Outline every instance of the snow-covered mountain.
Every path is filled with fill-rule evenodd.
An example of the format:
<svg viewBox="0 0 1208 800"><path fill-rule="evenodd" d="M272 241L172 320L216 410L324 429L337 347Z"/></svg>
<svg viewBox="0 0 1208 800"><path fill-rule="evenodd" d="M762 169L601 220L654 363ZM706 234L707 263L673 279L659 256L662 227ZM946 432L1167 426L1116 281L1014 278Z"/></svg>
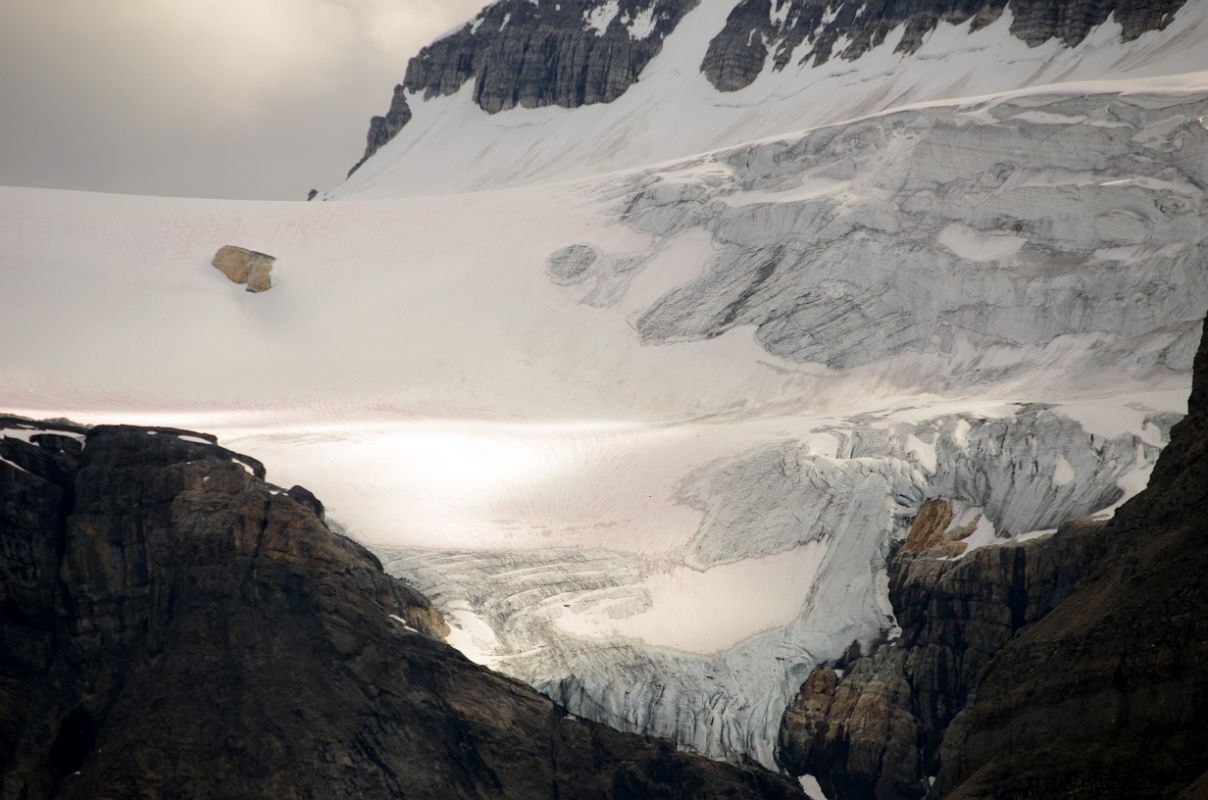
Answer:
<svg viewBox="0 0 1208 800"><path fill-rule="evenodd" d="M452 641L475 659L530 682L584 717L677 739L686 748L769 763L781 714L813 664L892 631L884 558L928 498L953 500L954 552L1047 532L1069 517L1107 513L1142 488L1171 424L1184 412L1198 323L1208 305L1208 5L1201 3L920 3L503 0L419 55L370 138L370 155L347 182L311 204L158 199L0 189L1 407L29 414L188 425L271 464L278 483L311 487L343 526L435 601L454 625ZM231 242L277 256L271 292L249 295L208 265L216 249Z"/></svg>
<svg viewBox="0 0 1208 800"><path fill-rule="evenodd" d="M1026 87L1086 81L1113 81L1099 90L1119 89L1119 82L1204 70L1203 43L1208 37L1208 12L1203 3L1163 0L1142 3L1080 0L870 2L866 0L547 0L501 0L412 59L387 113L371 125L367 156L385 146L384 156L364 163L332 196L374 197L462 190L589 175L635 167L919 103L987 95Z"/></svg>

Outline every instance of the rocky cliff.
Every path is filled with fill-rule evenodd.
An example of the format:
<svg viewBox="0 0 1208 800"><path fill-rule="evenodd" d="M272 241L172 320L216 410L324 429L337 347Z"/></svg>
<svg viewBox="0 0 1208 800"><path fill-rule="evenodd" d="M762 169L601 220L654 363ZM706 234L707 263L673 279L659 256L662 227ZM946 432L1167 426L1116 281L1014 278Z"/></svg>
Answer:
<svg viewBox="0 0 1208 800"><path fill-rule="evenodd" d="M46 424L5 417L0 462L0 798L186 797L641 798L787 797L799 794L794 783L757 769L737 768L678 752L673 744L621 733L577 719L531 689L468 662L439 639L445 624L423 597L383 572L375 556L325 526L322 505L301 486L285 491L266 482L262 464L217 446L212 437L180 430Z"/></svg>
<svg viewBox="0 0 1208 800"><path fill-rule="evenodd" d="M394 137L412 119L412 112L406 98L406 88L400 84L395 86L390 107L385 115L372 117L367 137L366 148L362 157L348 172L349 177L367 160ZM307 199L313 199L313 195Z"/></svg>
<svg viewBox="0 0 1208 800"><path fill-rule="evenodd" d="M423 93L426 98L456 93L468 81L474 79L474 100L482 109L492 113L517 106L534 107L553 105L572 107L614 100L636 81L643 68L659 51L663 40L698 0L538 0L503 0L486 7L473 22L422 50L408 65L403 85L412 93Z"/></svg>
<svg viewBox="0 0 1208 800"><path fill-rule="evenodd" d="M904 29L894 51L914 54L940 23L969 24L972 31L995 21L1006 12L1012 13L1011 34L1032 47L1055 37L1067 46L1076 46L1096 27L1111 19L1120 24L1125 41L1166 26L1186 0L1147 0L1141 3L1116 0L919 0L869 2L865 0L741 0L728 17L724 28L711 42L700 69L719 91L735 91L750 85L766 67L770 56L772 70L782 70L793 61L819 66L834 57L852 61L884 42L894 29Z"/></svg>
<svg viewBox="0 0 1208 800"><path fill-rule="evenodd" d="M429 98L457 93L467 83L473 81L473 101L490 114L518 106L529 108L554 105L571 108L615 100L634 83L650 60L660 51L663 40L697 0L504 0L488 5L474 20L425 48L409 62L403 83L396 88L388 115L372 119L366 153L349 175L411 119L403 91Z"/></svg>
<svg viewBox="0 0 1208 800"><path fill-rule="evenodd" d="M944 515L929 504L890 565L890 596L900 631L864 656L857 647L846 659L814 670L782 720L778 758L794 774L814 774L831 800L868 797L1041 798L1065 796L1122 797L1190 797L1203 790L1208 755L1208 580L1208 333L1195 361L1195 383L1187 417L1172 429L1172 439L1156 465L1148 489L1123 506L1112 520L1068 523L1048 538L979 549L954 561L950 544L934 534Z"/></svg>
<svg viewBox="0 0 1208 800"><path fill-rule="evenodd" d="M365 156L350 170L350 175L412 119L406 94L426 99L455 94L472 82L472 102L491 114L516 107L558 106L568 108L614 101L635 84L648 64L662 51L665 40L700 0L500 0L489 5L471 21L428 46L408 62L403 83L396 87L388 113L371 120ZM690 62L673 64L674 69L699 70L717 91L730 92L749 87L766 68L779 72L792 65L820 66L833 58L854 61L902 31L894 46L897 53L914 54L941 23L969 26L971 33L1009 15L1009 35L1033 46L1055 39L1070 48L1082 43L1095 28L1110 20L1119 25L1124 42L1167 26L1187 0L1057 0L734 0L725 22L710 9L721 29L707 31L707 45L686 55Z"/></svg>

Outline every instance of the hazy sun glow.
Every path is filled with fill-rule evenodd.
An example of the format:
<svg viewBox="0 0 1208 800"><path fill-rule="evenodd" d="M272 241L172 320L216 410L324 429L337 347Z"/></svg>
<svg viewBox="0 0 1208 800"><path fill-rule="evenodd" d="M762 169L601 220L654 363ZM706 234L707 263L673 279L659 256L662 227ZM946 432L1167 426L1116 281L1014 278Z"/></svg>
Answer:
<svg viewBox="0 0 1208 800"><path fill-rule="evenodd" d="M383 111L410 58L424 45L481 9L486 0L145 0L31 2L0 0L0 96L6 112L0 116L0 184L185 196L302 199L310 186L332 186L359 156L369 116Z"/></svg>

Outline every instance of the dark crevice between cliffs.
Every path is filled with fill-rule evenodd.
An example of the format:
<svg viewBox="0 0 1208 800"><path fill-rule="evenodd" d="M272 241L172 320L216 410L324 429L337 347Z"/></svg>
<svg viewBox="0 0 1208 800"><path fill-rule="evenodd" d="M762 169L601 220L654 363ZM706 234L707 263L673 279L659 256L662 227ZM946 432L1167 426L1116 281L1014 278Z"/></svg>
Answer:
<svg viewBox="0 0 1208 800"><path fill-rule="evenodd" d="M96 740L96 726L90 713L84 707L74 709L63 721L58 733L49 749L48 763L55 785L59 785L65 777L78 772L95 746Z"/></svg>
<svg viewBox="0 0 1208 800"><path fill-rule="evenodd" d="M919 515L906 542L890 559L890 595L901 636L814 670L781 720L777 759L793 775L813 774L831 800L854 798L1181 798L1204 797L1208 771L1208 465L1208 329L1195 361L1188 416L1176 425L1145 490L1122 506L1111 520L1072 520L1048 538L977 549L958 559L927 531L939 498Z"/></svg>
<svg viewBox="0 0 1208 800"><path fill-rule="evenodd" d="M0 435L0 754L0 800L63 798L484 798L784 798L800 796L792 780L755 767L731 765L676 751L673 743L620 732L575 718L530 687L477 666L441 640L449 629L424 597L388 575L368 550L327 528L318 498L299 486L287 491L266 482L263 466L194 432L119 426L84 427L0 417L8 436Z"/></svg>

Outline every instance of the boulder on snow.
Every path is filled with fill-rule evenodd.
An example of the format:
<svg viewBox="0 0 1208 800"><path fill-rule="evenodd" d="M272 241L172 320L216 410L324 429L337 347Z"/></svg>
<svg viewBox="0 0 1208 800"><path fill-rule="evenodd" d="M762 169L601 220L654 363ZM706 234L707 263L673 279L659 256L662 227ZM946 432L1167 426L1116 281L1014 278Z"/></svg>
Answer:
<svg viewBox="0 0 1208 800"><path fill-rule="evenodd" d="M221 271L233 282L246 285L247 291L255 293L266 291L271 288L271 272L275 257L259 252L232 245L226 245L219 249L213 258L212 265Z"/></svg>

